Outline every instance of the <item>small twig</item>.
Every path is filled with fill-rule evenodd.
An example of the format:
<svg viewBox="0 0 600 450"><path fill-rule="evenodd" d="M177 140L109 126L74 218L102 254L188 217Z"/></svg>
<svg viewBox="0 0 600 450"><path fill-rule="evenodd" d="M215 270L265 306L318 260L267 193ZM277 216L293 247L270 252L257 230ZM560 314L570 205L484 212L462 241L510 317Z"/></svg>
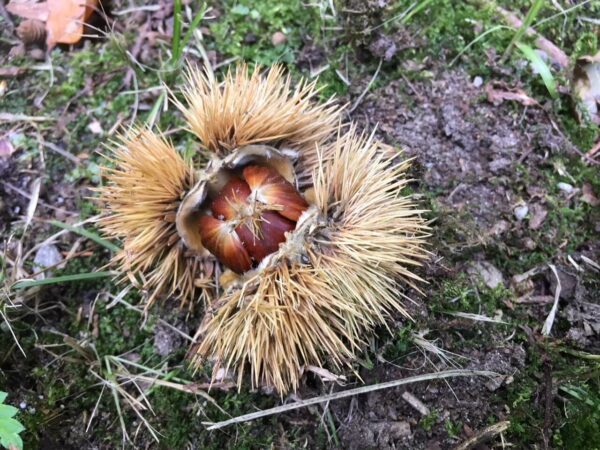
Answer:
<svg viewBox="0 0 600 450"><path fill-rule="evenodd" d="M16 345L19 349L25 358L27 356L19 342L18 339L13 330L8 319L4 313L2 309L0 309L0 315L4 321L8 329L11 334Z"/></svg>
<svg viewBox="0 0 600 450"><path fill-rule="evenodd" d="M557 311L561 290L562 289L560 279L555 266L551 264L549 264L550 269L552 270L556 278L557 284L555 292L554 303L550 312L547 317L541 332L544 336L548 336L550 334L555 318Z"/></svg>
<svg viewBox="0 0 600 450"><path fill-rule="evenodd" d="M469 320L484 322L502 324L506 324L509 323L502 320L486 316L487 315L468 313L462 312L458 312L444 311L445 314L451 315L457 317L463 318Z"/></svg>
<svg viewBox="0 0 600 450"><path fill-rule="evenodd" d="M589 151L582 156L582 159L586 161L587 162L596 163L597 165L597 161L593 157L598 153L600 153L600 139Z"/></svg>
<svg viewBox="0 0 600 450"><path fill-rule="evenodd" d="M513 303L520 304L548 304L553 303L554 299L551 295L538 295L532 296L526 295L516 299Z"/></svg>
<svg viewBox="0 0 600 450"><path fill-rule="evenodd" d="M582 261L589 265L589 266L597 271L600 271L600 264L597 263L584 255L581 255L581 257Z"/></svg>
<svg viewBox="0 0 600 450"><path fill-rule="evenodd" d="M381 68L384 59L380 59L379 64L373 76L365 89L360 95L349 110L348 111L349 114L356 110L370 89L377 77Z"/></svg>
<svg viewBox="0 0 600 450"><path fill-rule="evenodd" d="M54 243L60 237L70 232L69 230L64 229L52 235L43 241L37 244L26 252L21 261L25 261L37 251L41 247L45 245ZM88 223L95 222L101 215L96 215L74 224L72 225L75 227L84 225Z"/></svg>
<svg viewBox="0 0 600 450"><path fill-rule="evenodd" d="M468 439L461 444L455 447L454 450L468 450L478 445L491 439L497 435L507 430L510 425L510 421L502 421L488 427L484 429L476 435Z"/></svg>
<svg viewBox="0 0 600 450"><path fill-rule="evenodd" d="M52 117L44 116L30 116L22 114L15 114L3 112L0 112L0 122L10 123L15 122L36 122L53 121L57 120Z"/></svg>
<svg viewBox="0 0 600 450"><path fill-rule="evenodd" d="M119 295L114 297L110 304L106 306L106 310L116 305L117 304L121 304L128 309L139 313L143 315L144 311L132 305L127 302ZM180 335L180 336L194 344L197 342L196 339L190 336L169 323L163 319L158 318L158 322Z"/></svg>
<svg viewBox="0 0 600 450"><path fill-rule="evenodd" d="M3 186L26 198L30 199L32 198L31 194L30 194L15 186L5 181L0 181ZM80 214L73 212L69 211L62 208L56 207L52 205L42 201L38 199L38 204L44 207L69 215L74 216Z"/></svg>
<svg viewBox="0 0 600 450"><path fill-rule="evenodd" d="M44 141L42 141L42 145L47 148L61 155L62 156L78 165L81 163L81 159L76 156L70 153L58 146L52 143Z"/></svg>
<svg viewBox="0 0 600 450"><path fill-rule="evenodd" d="M324 403L339 399L367 393L417 382L449 378L454 377L477 376L487 376L491 377L499 375L497 373L489 371L461 370L449 370L435 373L425 374L368 386L361 387L300 401L292 404L282 405L269 409L240 416L224 421L215 423L211 422L202 422L210 430L219 429L237 423L245 422L276 414L282 413L316 404Z"/></svg>

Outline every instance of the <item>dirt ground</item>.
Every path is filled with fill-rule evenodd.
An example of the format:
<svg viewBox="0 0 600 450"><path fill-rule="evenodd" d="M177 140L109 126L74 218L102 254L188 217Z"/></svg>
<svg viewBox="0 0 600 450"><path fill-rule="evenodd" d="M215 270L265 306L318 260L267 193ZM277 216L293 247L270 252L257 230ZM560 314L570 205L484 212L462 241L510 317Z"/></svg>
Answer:
<svg viewBox="0 0 600 450"><path fill-rule="evenodd" d="M203 424L282 404L274 393L218 386L209 393L216 406L193 389L204 391L210 369L194 373L186 365L187 340L202 319L201 308L180 310L167 301L142 315L140 294L132 291L115 300L120 289L105 279L41 286L15 292L12 283L37 271L33 260L41 257L40 244L60 230L50 220L72 224L86 219L85 228L94 231L94 217L102 211L91 198L100 181L98 149L133 116L147 118L160 95L158 70L133 70L125 54L152 68L165 57L173 30L173 3L161 0L157 9L149 2L111 1L111 36L69 47L61 46L47 58L41 46L22 46L6 17L16 26L19 20L2 10L0 58L4 91L0 96L0 224L4 287L0 304L8 318L0 322L0 390L9 392L9 403L19 408L26 448L56 449L143 448L326 448L356 449L547 448L600 448L599 354L600 350L600 175L597 164L581 158L598 140L598 129L575 121L565 93L553 102L534 75L525 71L522 57L500 62L500 51L510 40L510 33L481 48L475 47L451 66L448 61L478 32L471 27L493 27L501 20L495 12L461 5L451 14L451 3L445 2L433 20L429 14L416 15L411 24L384 21L407 6L402 2L343 2L334 20L297 2L277 6L269 1L216 3L202 26L205 47L195 46L186 56L194 64L206 58L220 69L240 58L264 64L283 61L295 78L321 71L324 97L335 92L340 102L353 106L347 116L366 132L376 127L376 137L413 159L410 190L432 222L431 258L418 273L428 281L423 293L406 292L415 301L406 305L415 321L398 318L371 338L363 356L338 384L307 373L300 391L283 399L284 404L336 391L455 368L494 371L497 378L471 377L423 382L355 396L209 432ZM46 246L54 276L100 272L110 257L110 250L79 234L64 231ZM126 402L110 397L110 383L159 372L163 380L189 386L187 392L140 383L151 405L140 418ZM181 119L171 106L156 119L183 153L194 149L193 139L183 136ZM574 52L586 21L565 19L563 49ZM473 23L459 48L448 47L464 18L458 14L473 14ZM497 92L528 92L536 104L499 99ZM541 333L557 295L560 300L550 336ZM367 27L384 22L377 32L356 34L357 23ZM274 46L274 30L286 30L286 42ZM593 16L595 6L581 6L577 17ZM116 356L132 363L127 379ZM322 31L332 20L346 32ZM161 436L158 443L144 423L147 419ZM123 423L131 440L123 443ZM130 382L122 387L137 396Z"/></svg>

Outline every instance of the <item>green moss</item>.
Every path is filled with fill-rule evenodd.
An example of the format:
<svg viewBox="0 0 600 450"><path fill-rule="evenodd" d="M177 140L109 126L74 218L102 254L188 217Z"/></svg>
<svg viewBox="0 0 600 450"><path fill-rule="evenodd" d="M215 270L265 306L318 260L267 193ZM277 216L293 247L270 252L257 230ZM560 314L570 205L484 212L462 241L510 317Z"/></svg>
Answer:
<svg viewBox="0 0 600 450"><path fill-rule="evenodd" d="M414 330L413 324L410 322L399 328L394 335L390 345L386 347L385 356L386 359L393 361L406 355L410 349L414 347L412 334Z"/></svg>
<svg viewBox="0 0 600 450"><path fill-rule="evenodd" d="M564 353L554 346L542 343L528 348L528 361L523 371L513 384L508 385L506 394L499 401L507 404L510 409L510 438L525 449L541 441L547 414L545 403L545 370L550 370L552 381L557 392L553 397L550 437L557 448L583 449L598 448L596 443L600 442L600 399L598 395L600 384L600 365L596 362L579 359ZM518 333L517 339L527 340L523 333Z"/></svg>
<svg viewBox="0 0 600 450"><path fill-rule="evenodd" d="M348 86L342 81L333 68L330 68L320 74L318 80L318 86L321 90L319 94L320 99L324 101L334 96L338 96L346 94L348 90Z"/></svg>
<svg viewBox="0 0 600 450"><path fill-rule="evenodd" d="M570 55L573 61L583 56L592 56L596 54L598 50L598 35L593 32L583 32L579 37L575 43L573 51ZM600 7L597 6L599 10L600 13Z"/></svg>
<svg viewBox="0 0 600 450"><path fill-rule="evenodd" d="M485 314L491 317L502 306L502 302L512 297L512 292L506 288L502 284L492 289L487 287L480 281L473 282L464 274L460 274L455 278L450 278L443 281L430 303L430 307L433 311L446 312L461 312Z"/></svg>
<svg viewBox="0 0 600 450"><path fill-rule="evenodd" d="M596 450L600 449L600 400L598 378L592 382L562 385L559 390L566 397L565 414L566 420L559 429L559 432L554 435L554 442L557 448L568 443L568 448L576 450Z"/></svg>
<svg viewBox="0 0 600 450"><path fill-rule="evenodd" d="M428 432L430 432L435 424L436 424L439 418L439 413L436 409L432 409L430 413L422 418L419 422L419 426L424 430Z"/></svg>
<svg viewBox="0 0 600 450"><path fill-rule="evenodd" d="M449 437L454 438L460 436L460 435L462 431L462 427L463 425L461 421L453 421L447 418L444 422L444 427Z"/></svg>
<svg viewBox="0 0 600 450"><path fill-rule="evenodd" d="M215 47L218 51L226 56L234 56L245 60L264 65L270 65L277 62L292 64L295 60L297 51L302 44L302 37L301 33L318 34L319 17L317 8L312 7L298 0L283 2L269 0L257 2L249 0L232 1L228 0L222 6L223 15L214 23L210 25ZM274 46L271 41L272 35L276 32L283 32L286 36L286 43Z"/></svg>

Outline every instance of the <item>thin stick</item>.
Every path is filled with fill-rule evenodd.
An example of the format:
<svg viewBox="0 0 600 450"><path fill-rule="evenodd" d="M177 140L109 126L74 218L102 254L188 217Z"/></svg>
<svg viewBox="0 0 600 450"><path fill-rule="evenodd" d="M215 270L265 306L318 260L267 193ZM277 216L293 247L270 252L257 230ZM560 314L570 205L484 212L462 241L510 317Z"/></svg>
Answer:
<svg viewBox="0 0 600 450"><path fill-rule="evenodd" d="M491 439L497 435L507 430L510 425L510 421L502 421L487 427L480 432L476 435L468 439L461 444L455 447L454 450L467 450L473 448L478 445Z"/></svg>
<svg viewBox="0 0 600 450"><path fill-rule="evenodd" d="M234 424L248 421L305 407L316 404L330 402L330 401L399 386L424 381L449 378L453 377L474 376L487 376L491 377L498 376L496 372L486 371L464 370L450 370L428 374L415 376L373 385L361 387L300 401L292 404L282 405L269 409L244 415L231 419L215 423L211 422L203 422L207 427L208 431L222 428Z"/></svg>
<svg viewBox="0 0 600 450"><path fill-rule="evenodd" d="M365 89L360 95L349 110L348 111L349 114L356 110L356 109L360 104L365 96L367 94L378 75L382 65L384 59L380 59L379 64L372 78Z"/></svg>
<svg viewBox="0 0 600 450"><path fill-rule="evenodd" d="M77 165L81 165L81 159L58 146L52 143L44 141L41 141L42 145L47 148L53 151L69 160Z"/></svg>
<svg viewBox="0 0 600 450"><path fill-rule="evenodd" d="M26 198L31 199L32 195L5 181L0 181L1 184L7 188ZM71 212L66 210L62 208L56 207L50 204L44 202L38 199L38 204L50 209L72 216L78 215L78 213Z"/></svg>

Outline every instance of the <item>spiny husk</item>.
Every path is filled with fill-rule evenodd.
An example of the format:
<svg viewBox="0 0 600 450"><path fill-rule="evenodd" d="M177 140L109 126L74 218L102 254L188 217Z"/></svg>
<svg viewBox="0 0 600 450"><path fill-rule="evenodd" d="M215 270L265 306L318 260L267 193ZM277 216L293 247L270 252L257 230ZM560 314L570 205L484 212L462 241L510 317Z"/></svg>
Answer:
<svg viewBox="0 0 600 450"><path fill-rule="evenodd" d="M190 165L186 163L166 139L146 128L132 130L121 136L113 144L106 157L112 166L103 168L108 183L99 189L100 195L99 199L106 204L108 215L100 220L100 224L106 234L122 241L125 248L114 256L112 263L135 285L148 292L147 307L160 295L175 295L185 302L193 298L198 284L202 285L200 295L206 297L210 294L208 283L202 281L204 268L196 255L189 255L178 235L175 225L175 215L183 194L196 183L196 174Z"/></svg>
<svg viewBox="0 0 600 450"><path fill-rule="evenodd" d="M401 195L401 190L408 181L403 177L409 162L393 165L377 143L371 139L358 136L352 128L347 135L341 137L323 153L329 154L314 173L315 203L321 214L313 227L299 227L294 233L307 232L302 256L274 257L273 264L261 269L240 288L226 293L213 307L198 334L201 341L196 353L196 363L209 359L215 361L215 374L222 368L235 371L241 383L245 368L249 366L253 385L270 385L282 394L298 387L301 366L310 365L322 366L326 359L336 367L351 361L360 350L369 331L386 321L392 311L408 315L402 304L400 280L412 285L421 279L410 271L428 256L423 247L427 233L426 223L410 199Z"/></svg>
<svg viewBox="0 0 600 450"><path fill-rule="evenodd" d="M187 80L183 93L188 105L184 106L178 103L193 131L207 149L222 156L237 148L252 144L265 143L282 148L287 146L300 151L301 155L314 163L315 144L321 144L334 135L338 125L341 108L334 104L332 100L319 104L313 101L318 91L314 82L310 83L301 82L292 89L290 76L284 76L282 66L271 67L266 74L262 74L259 66L250 75L247 65L241 64L229 71L222 82L218 82L210 70L202 71L196 68L188 69ZM313 170L304 163L303 170Z"/></svg>

